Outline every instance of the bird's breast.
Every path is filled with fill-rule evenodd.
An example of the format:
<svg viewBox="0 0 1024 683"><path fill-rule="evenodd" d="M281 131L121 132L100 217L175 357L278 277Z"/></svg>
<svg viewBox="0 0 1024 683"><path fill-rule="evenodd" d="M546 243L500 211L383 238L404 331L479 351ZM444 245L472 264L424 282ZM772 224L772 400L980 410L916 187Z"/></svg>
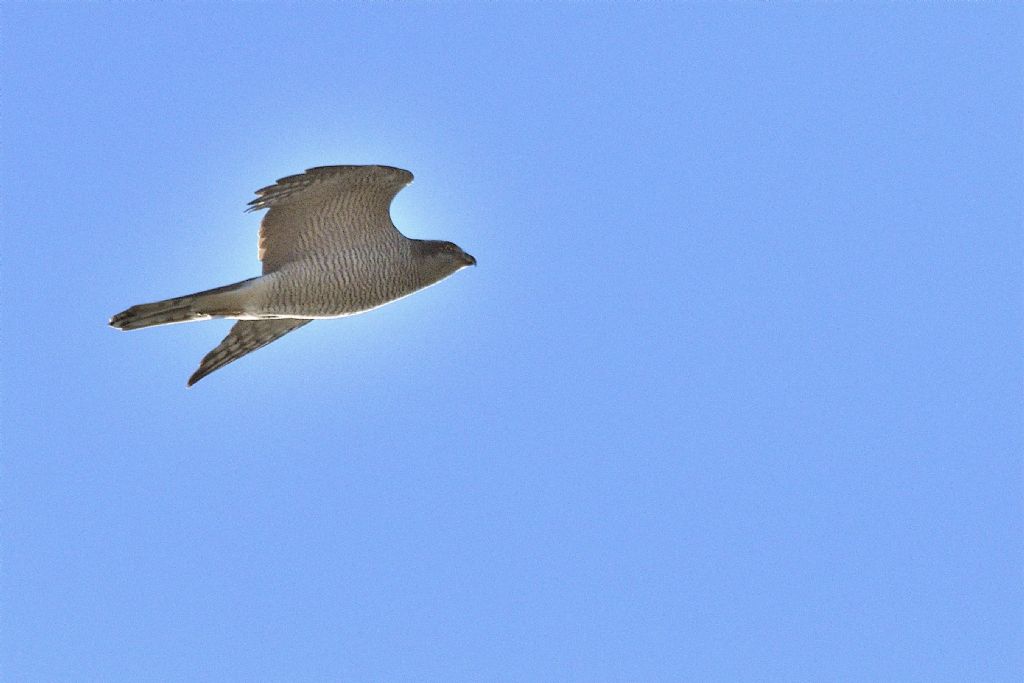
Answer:
<svg viewBox="0 0 1024 683"><path fill-rule="evenodd" d="M362 254L341 254L331 258L326 257L307 262L290 264L279 271L264 276L259 280L266 280L258 297L260 312L271 315L285 315L295 317L336 317L358 313L378 307L414 292L420 288L413 270L405 267L403 262L375 257L372 253Z"/></svg>

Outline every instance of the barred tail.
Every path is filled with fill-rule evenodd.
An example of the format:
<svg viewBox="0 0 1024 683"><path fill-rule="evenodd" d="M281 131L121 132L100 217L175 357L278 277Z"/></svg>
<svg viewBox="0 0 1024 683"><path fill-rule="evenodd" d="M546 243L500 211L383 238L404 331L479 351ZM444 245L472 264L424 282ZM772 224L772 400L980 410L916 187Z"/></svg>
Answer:
<svg viewBox="0 0 1024 683"><path fill-rule="evenodd" d="M109 322L110 326L123 330L130 330L148 327L236 315L242 312L236 297L224 296L241 289L255 278L230 285L157 302L135 305L113 316Z"/></svg>

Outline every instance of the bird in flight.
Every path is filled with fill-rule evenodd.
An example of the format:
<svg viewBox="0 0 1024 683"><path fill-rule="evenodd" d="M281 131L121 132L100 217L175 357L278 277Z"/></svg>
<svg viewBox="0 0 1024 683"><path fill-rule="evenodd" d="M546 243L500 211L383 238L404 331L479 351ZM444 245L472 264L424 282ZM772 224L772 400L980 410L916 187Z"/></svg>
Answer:
<svg viewBox="0 0 1024 683"><path fill-rule="evenodd" d="M406 238L392 223L389 209L394 196L414 179L409 171L387 166L321 166L282 179L256 192L257 198L249 202L249 211L268 209L260 225L258 253L263 275L230 285L151 303L135 305L113 316L108 324L122 330L227 317L238 320L223 341L204 357L187 384L191 386L210 373L316 319L342 317L371 310L436 283L467 266L476 265L476 260L452 242Z"/></svg>

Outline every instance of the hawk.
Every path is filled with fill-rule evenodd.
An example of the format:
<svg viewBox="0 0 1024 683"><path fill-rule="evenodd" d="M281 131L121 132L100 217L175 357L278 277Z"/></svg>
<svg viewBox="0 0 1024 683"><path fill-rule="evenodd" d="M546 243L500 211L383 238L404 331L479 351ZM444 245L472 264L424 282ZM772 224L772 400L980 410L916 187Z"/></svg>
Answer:
<svg viewBox="0 0 1024 683"><path fill-rule="evenodd" d="M249 203L249 211L268 209L260 225L258 253L263 275L230 285L151 303L135 305L113 316L108 324L122 330L227 317L238 320L223 341L204 357L187 384L191 386L210 373L316 319L342 317L368 311L428 287L467 266L476 265L476 260L452 242L406 238L392 223L389 209L394 196L414 179L409 171L387 166L320 166L282 179L257 191L257 197Z"/></svg>

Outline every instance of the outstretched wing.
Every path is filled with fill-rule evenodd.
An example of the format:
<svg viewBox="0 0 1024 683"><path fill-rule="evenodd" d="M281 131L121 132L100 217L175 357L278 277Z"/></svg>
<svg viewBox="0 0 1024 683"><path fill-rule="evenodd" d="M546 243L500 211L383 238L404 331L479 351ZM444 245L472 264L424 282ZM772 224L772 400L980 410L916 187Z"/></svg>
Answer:
<svg viewBox="0 0 1024 683"><path fill-rule="evenodd" d="M273 272L288 262L318 258L324 254L364 245L399 239L401 235L391 221L389 209L394 196L414 179L409 171L387 166L326 166L308 169L305 173L282 178L273 185L258 190L256 199L249 203L249 210L269 209L261 224L259 239L259 257L263 262L263 273Z"/></svg>
<svg viewBox="0 0 1024 683"><path fill-rule="evenodd" d="M188 386L191 386L207 375L241 357L274 341L284 335L308 323L310 319L286 318L282 319L252 320L241 320L236 323L222 342L202 359L199 367L188 380Z"/></svg>

